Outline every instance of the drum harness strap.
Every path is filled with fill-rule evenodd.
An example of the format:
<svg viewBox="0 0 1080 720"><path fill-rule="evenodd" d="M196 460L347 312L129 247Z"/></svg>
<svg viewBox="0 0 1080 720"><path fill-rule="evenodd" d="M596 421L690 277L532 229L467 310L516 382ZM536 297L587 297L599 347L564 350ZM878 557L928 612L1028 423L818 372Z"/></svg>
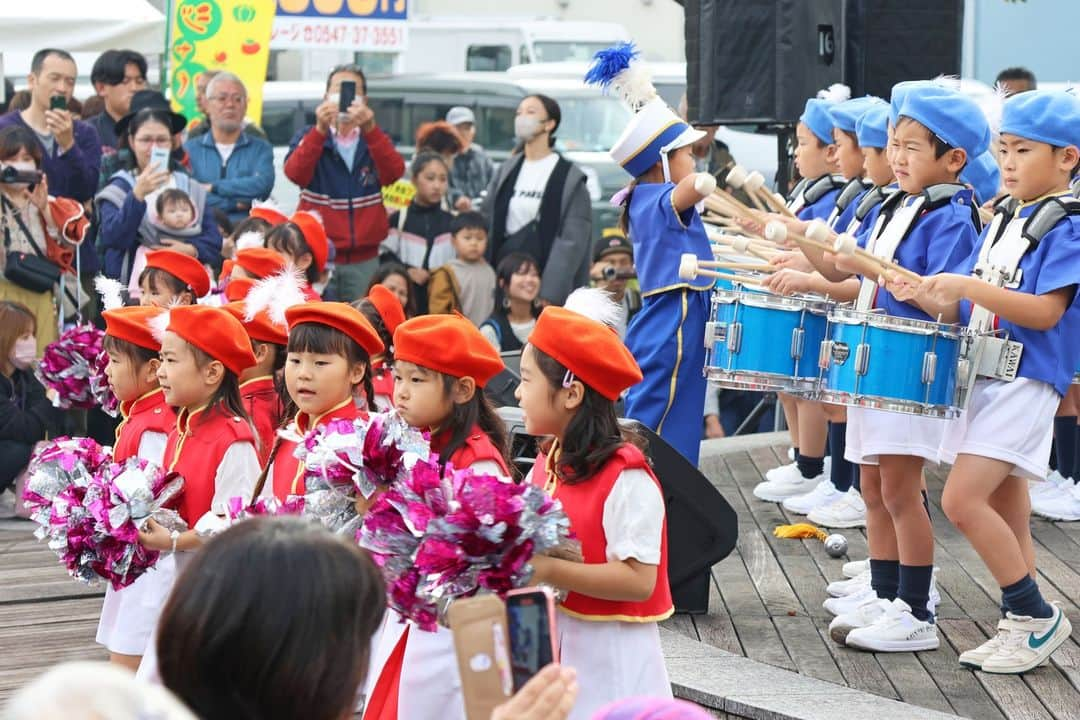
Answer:
<svg viewBox="0 0 1080 720"><path fill-rule="evenodd" d="M994 217L983 241L973 275L995 286L1013 289L1019 287L1022 280L1022 271L1019 266L1024 256L1035 249L1047 233L1068 216L1080 214L1080 201L1067 195L1044 199L1030 216L1025 218L1015 217L1020 203L1009 197L996 204ZM974 305L968 327L970 332L961 356L967 357L977 376L1009 381L1015 379L1023 349L1023 344L995 335L996 316L981 306ZM966 378L960 377L961 382L972 379L969 371Z"/></svg>
<svg viewBox="0 0 1080 720"><path fill-rule="evenodd" d="M914 228L924 214L950 204L957 193L966 189L964 185L949 183L929 186L919 195L911 196L898 191L887 196L882 202L882 208L868 242L868 250L877 257L892 261L898 248ZM878 288L876 278L863 277L859 294L854 309L865 312L870 311ZM978 221L977 209L972 205L972 212L976 228L982 228ZM912 200L905 204L905 199Z"/></svg>
<svg viewBox="0 0 1080 720"><path fill-rule="evenodd" d="M806 179L797 184L792 194L792 198L788 206L791 211L796 214L804 208L816 202L829 192L844 186L845 182L841 175L826 175L811 181Z"/></svg>
<svg viewBox="0 0 1080 720"><path fill-rule="evenodd" d="M894 196L904 194L898 188L878 187L874 187L862 198L857 207L853 218L849 225L845 230L850 234L855 234L860 228L865 219L873 209L881 205Z"/></svg>
<svg viewBox="0 0 1080 720"><path fill-rule="evenodd" d="M869 190L873 187L868 181L862 178L854 178L846 183L837 197L836 203L827 220L827 224L831 227L835 227L835 224L838 219L858 197L863 192Z"/></svg>

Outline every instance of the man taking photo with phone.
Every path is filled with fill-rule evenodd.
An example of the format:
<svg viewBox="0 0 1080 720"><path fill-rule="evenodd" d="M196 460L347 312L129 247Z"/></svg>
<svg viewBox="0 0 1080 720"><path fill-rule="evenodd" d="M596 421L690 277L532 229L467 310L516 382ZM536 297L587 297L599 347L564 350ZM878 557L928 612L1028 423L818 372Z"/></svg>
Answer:
<svg viewBox="0 0 1080 720"><path fill-rule="evenodd" d="M315 211L322 217L328 237L332 240L336 252L334 274L328 287L333 299L350 302L364 296L371 277L378 265L379 245L388 233L387 214L382 201L381 188L392 184L403 175L405 166L390 137L377 126L374 113L367 103L365 75L358 65L343 65L333 69L328 77L325 101L316 109L316 124L303 129L292 139L284 167L285 175L301 188L298 210Z"/></svg>

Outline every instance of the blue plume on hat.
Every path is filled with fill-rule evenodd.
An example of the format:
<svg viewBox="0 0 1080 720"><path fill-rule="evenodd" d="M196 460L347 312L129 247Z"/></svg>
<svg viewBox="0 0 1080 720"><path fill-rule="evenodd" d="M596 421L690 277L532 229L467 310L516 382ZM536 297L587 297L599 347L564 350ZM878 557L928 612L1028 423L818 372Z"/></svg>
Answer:
<svg viewBox="0 0 1080 720"><path fill-rule="evenodd" d="M586 74L584 79L587 84L600 86L607 93L614 89L618 91L623 100L635 112L647 103L656 98L657 94L651 80L651 75L644 63L638 60L640 54L633 42L623 42L595 53L593 62Z"/></svg>

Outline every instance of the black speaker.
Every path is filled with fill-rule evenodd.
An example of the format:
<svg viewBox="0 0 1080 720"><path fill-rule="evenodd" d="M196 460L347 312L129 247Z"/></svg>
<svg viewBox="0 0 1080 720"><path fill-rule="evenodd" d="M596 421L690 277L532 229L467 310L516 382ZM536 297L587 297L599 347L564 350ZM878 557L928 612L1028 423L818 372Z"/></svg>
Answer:
<svg viewBox="0 0 1080 720"><path fill-rule="evenodd" d="M844 0L685 0L685 32L688 85L688 116L693 122L705 124L757 124L794 123L802 112L806 99L815 95L819 90L842 80L844 64L842 37Z"/></svg>
<svg viewBox="0 0 1080 720"><path fill-rule="evenodd" d="M888 98L891 88L899 81L931 78L941 75L959 75L961 68L961 45L963 33L964 0L847 0L845 19L845 83L852 87L852 97L868 94Z"/></svg>
<svg viewBox="0 0 1080 720"><path fill-rule="evenodd" d="M665 441L646 427L633 420L619 420L648 439L648 447L646 451L662 489L667 514L668 578L676 611L681 613L702 614L707 613L711 567L731 553L737 543L738 521L736 512L703 474ZM521 410L517 408L504 407L497 409L510 434L514 463L526 474L537 454L537 440L525 433Z"/></svg>

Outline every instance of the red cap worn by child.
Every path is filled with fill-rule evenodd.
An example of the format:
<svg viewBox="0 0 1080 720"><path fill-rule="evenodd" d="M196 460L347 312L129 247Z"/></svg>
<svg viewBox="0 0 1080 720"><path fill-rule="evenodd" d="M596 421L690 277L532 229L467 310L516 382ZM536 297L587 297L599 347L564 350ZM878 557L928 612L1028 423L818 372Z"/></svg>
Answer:
<svg viewBox="0 0 1080 720"><path fill-rule="evenodd" d="M275 226L283 224L289 221L288 217L275 206L269 203L263 204L255 202L249 212L249 217L253 217L260 218L268 222L271 226Z"/></svg>
<svg viewBox="0 0 1080 720"><path fill-rule="evenodd" d="M316 215L306 211L298 211L288 220L300 228L306 243L311 248L314 264L320 272L324 270L328 259L329 251L329 243L323 223Z"/></svg>
<svg viewBox="0 0 1080 720"><path fill-rule="evenodd" d="M472 377L480 388L501 372L505 366L499 354L472 323L460 315L426 315L407 320L393 334L396 360L408 362L455 378Z"/></svg>
<svg viewBox="0 0 1080 720"><path fill-rule="evenodd" d="M105 330L106 334L115 338L152 351L161 352L161 343L155 338L150 325L150 320L164 312L161 308L146 306L130 306L103 311L102 316L106 325Z"/></svg>
<svg viewBox="0 0 1080 720"><path fill-rule="evenodd" d="M406 319L403 306L397 296L383 285L376 285L370 289L367 298L376 309L391 336L395 333L397 329Z"/></svg>
<svg viewBox="0 0 1080 720"><path fill-rule="evenodd" d="M214 307L196 305L173 307L168 312L168 324L165 329L176 334L184 340L212 358L219 361L229 370L239 376L242 372L256 363L247 332L241 322L227 311Z"/></svg>
<svg viewBox="0 0 1080 720"><path fill-rule="evenodd" d="M286 268L288 263L285 257L276 251L269 248L251 248L238 251L234 263L257 279L262 279L280 272Z"/></svg>
<svg viewBox="0 0 1080 720"><path fill-rule="evenodd" d="M373 326L360 312L348 304L337 302L310 302L288 308L285 315L289 330L302 323L314 323L328 326L343 333L355 341L371 356L381 353L386 349Z"/></svg>
<svg viewBox="0 0 1080 720"><path fill-rule="evenodd" d="M149 252L146 256L146 267L159 269L172 275L181 281L192 290L196 298L200 298L208 294L211 288L211 279L205 268L197 259L175 250L164 249Z"/></svg>
<svg viewBox="0 0 1080 720"><path fill-rule="evenodd" d="M248 319L245 303L237 301L224 304L221 308L240 321L250 338L256 341L270 343L283 346L287 345L288 339L287 329L273 322L267 311L263 310L255 314L252 318Z"/></svg>
<svg viewBox="0 0 1080 720"><path fill-rule="evenodd" d="M586 385L614 402L623 391L643 380L641 370L632 355L612 328L568 309L552 306L543 310L527 342L558 361Z"/></svg>
<svg viewBox="0 0 1080 720"><path fill-rule="evenodd" d="M232 302L243 301L254 287L257 281L250 278L233 278L228 281L224 291L227 301Z"/></svg>

